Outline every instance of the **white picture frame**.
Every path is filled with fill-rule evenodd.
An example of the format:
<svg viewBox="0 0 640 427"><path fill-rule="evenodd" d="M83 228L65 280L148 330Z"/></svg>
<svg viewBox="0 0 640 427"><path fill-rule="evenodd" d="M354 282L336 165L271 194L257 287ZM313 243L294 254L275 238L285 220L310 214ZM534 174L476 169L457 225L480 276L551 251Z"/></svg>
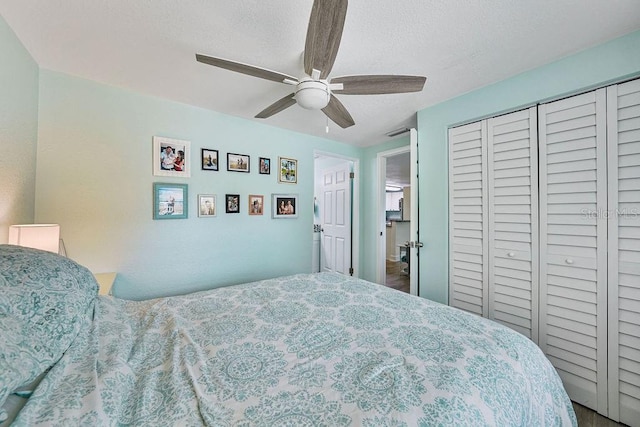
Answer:
<svg viewBox="0 0 640 427"><path fill-rule="evenodd" d="M164 176L190 178L191 163L190 158L190 141L181 140L163 137L153 136L153 176ZM182 160L179 167L177 161Z"/></svg>
<svg viewBox="0 0 640 427"><path fill-rule="evenodd" d="M198 216L201 217L208 218L217 216L217 209L216 194L198 194Z"/></svg>
<svg viewBox="0 0 640 427"><path fill-rule="evenodd" d="M278 157L278 183L297 184L298 166L298 162L296 159L284 157Z"/></svg>
<svg viewBox="0 0 640 427"><path fill-rule="evenodd" d="M298 217L298 211L299 207L298 198L298 194L272 194L272 219L293 219Z"/></svg>

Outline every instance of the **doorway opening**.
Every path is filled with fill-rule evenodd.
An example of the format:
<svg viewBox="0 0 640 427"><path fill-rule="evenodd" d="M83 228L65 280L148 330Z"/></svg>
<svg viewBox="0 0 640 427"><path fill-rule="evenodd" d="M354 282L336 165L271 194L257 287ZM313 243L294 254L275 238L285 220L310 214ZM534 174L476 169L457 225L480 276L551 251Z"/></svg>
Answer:
<svg viewBox="0 0 640 427"><path fill-rule="evenodd" d="M312 272L332 271L347 275L359 276L359 259L360 247L359 228L359 159L326 152L314 151L314 216L312 262Z"/></svg>
<svg viewBox="0 0 640 427"><path fill-rule="evenodd" d="M403 191L401 209L399 204L398 209L402 214L394 213L395 217L401 219L394 222L408 222L409 234L408 240L404 240L404 235L399 236L396 234L394 243L390 245L389 257L392 262L398 259L402 260L402 256L406 257L406 268L403 264L402 269L407 268L409 275L409 293L413 295L419 295L419 278L420 274L419 261L420 248L424 246L419 237L419 190L418 167L418 141L416 129L409 129L409 145L386 151L377 154L377 224L379 228L378 232L376 268L376 281L381 284L386 284L387 280L387 237L390 233L394 220L388 220L387 209L387 181L392 186L395 182L396 187L401 187ZM396 209L393 203L394 197L390 195L391 209ZM386 171L389 162L389 172ZM408 166L406 160L408 152Z"/></svg>
<svg viewBox="0 0 640 427"><path fill-rule="evenodd" d="M379 259L380 273L379 283L410 294L410 275L411 271L410 264L411 260L408 242L412 240L410 236L410 203L411 181L410 177L411 161L410 147L406 146L380 154L379 160L380 166L380 174L384 177L384 181L380 181L384 196L380 207L384 220L384 227L381 236L384 243L382 252Z"/></svg>

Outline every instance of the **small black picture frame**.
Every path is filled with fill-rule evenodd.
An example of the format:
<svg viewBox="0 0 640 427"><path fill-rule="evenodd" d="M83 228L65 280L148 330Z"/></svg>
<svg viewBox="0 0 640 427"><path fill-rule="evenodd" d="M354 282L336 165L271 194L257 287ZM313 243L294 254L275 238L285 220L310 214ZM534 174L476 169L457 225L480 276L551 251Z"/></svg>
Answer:
<svg viewBox="0 0 640 427"><path fill-rule="evenodd" d="M239 213L240 211L240 195L238 194L226 194L225 197L225 212L228 213Z"/></svg>
<svg viewBox="0 0 640 427"><path fill-rule="evenodd" d="M269 175L270 173L270 167L271 165L270 158L260 157L259 158L259 173Z"/></svg>
<svg viewBox="0 0 640 427"><path fill-rule="evenodd" d="M248 173L250 172L250 157L249 155L233 153L227 153L227 171L241 172Z"/></svg>
<svg viewBox="0 0 640 427"><path fill-rule="evenodd" d="M219 169L219 154L218 150L202 148L201 151L201 170L218 171Z"/></svg>

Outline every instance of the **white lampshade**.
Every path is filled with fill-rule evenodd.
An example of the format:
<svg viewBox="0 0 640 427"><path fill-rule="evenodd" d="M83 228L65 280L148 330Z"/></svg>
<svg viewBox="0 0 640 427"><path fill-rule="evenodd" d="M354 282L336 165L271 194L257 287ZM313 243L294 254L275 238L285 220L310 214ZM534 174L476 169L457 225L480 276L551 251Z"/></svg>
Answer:
<svg viewBox="0 0 640 427"><path fill-rule="evenodd" d="M296 91L295 98L298 105L306 109L317 110L326 107L330 99L330 94L327 85L319 81L302 80L298 85Z"/></svg>
<svg viewBox="0 0 640 427"><path fill-rule="evenodd" d="M59 253L60 226L57 224L26 224L22 225L14 225L10 226L8 243L10 244L44 250L56 253Z"/></svg>

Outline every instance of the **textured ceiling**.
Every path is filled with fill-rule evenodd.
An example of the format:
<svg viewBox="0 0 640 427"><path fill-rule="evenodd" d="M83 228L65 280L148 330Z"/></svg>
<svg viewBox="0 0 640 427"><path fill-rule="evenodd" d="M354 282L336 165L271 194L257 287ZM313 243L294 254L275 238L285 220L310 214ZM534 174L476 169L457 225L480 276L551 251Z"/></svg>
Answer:
<svg viewBox="0 0 640 427"><path fill-rule="evenodd" d="M331 123L329 135L325 135L326 117L320 111L310 111L294 106L266 120L254 119L254 115L291 91L292 87L208 66L195 61L195 52L234 60L298 76L302 74L301 59L312 0L0 0L0 13L41 67L140 92L198 106L280 127L361 146L367 146L387 140L386 133L397 128L415 126L416 111L609 40L640 28L640 0L405 0L397 2L385 0L352 0L349 4L342 41L331 76L359 74L410 74L428 76L424 91L416 94L361 96L338 96L354 118L357 125L344 130Z"/></svg>

